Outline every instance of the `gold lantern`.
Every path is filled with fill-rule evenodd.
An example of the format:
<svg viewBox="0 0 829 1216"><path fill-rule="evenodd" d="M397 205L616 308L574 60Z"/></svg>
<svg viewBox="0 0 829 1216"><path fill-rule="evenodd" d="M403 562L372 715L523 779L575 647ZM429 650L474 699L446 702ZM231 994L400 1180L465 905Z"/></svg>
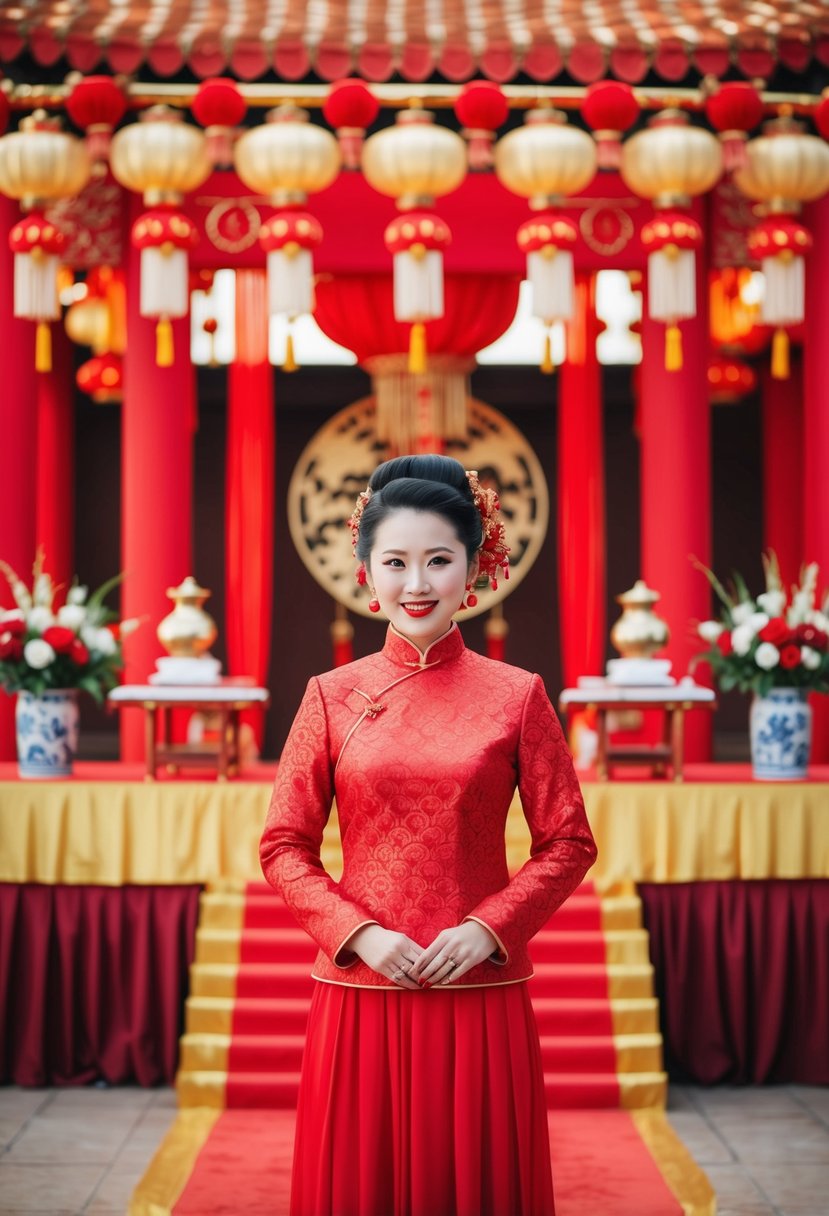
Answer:
<svg viewBox="0 0 829 1216"><path fill-rule="evenodd" d="M90 177L90 163L84 143L60 129L59 120L48 118L44 111L36 111L21 123L20 130L0 137L0 192L19 201L27 214L10 232L9 241L15 256L14 315L37 322L36 351L36 369L45 372L51 370L51 336L48 323L61 315L58 294L58 265L64 237L57 225L42 214L49 202L79 194Z"/></svg>
<svg viewBox="0 0 829 1216"><path fill-rule="evenodd" d="M658 214L643 231L643 240L648 248L648 308L650 316L666 323L666 368L676 370L682 366L681 337L677 322L696 315L696 250L702 242L702 232L688 212L692 198L704 193L715 185L722 172L722 149L716 137L706 130L691 125L685 112L668 109L655 116L647 128L626 141L622 150L621 177L637 195L650 200Z"/></svg>
<svg viewBox="0 0 829 1216"><path fill-rule="evenodd" d="M103 296L90 294L70 305L65 315L64 324L67 334L72 341L80 345L90 347L95 355L101 355L110 349L111 341L111 310L107 299Z"/></svg>
<svg viewBox="0 0 829 1216"><path fill-rule="evenodd" d="M529 111L524 126L509 133L498 142L495 153L495 171L502 184L512 192L528 199L530 208L537 214L519 229L518 242L527 259L527 277L532 286L533 314L541 319L546 328L542 371L552 371L550 328L556 322L569 320L573 316L575 287L572 250L578 234L573 223L558 211L564 197L578 193L590 183L597 170L597 155L595 143L585 132L568 125L565 113L546 107Z"/></svg>
<svg viewBox="0 0 829 1216"><path fill-rule="evenodd" d="M157 348L156 361L161 366L169 366L173 360L171 319L186 316L189 308L188 249L195 241L195 228L178 209L184 194L198 187L206 180L212 168L204 132L184 122L181 113L157 105L142 113L138 122L120 129L111 140L110 163L114 177L125 187L141 194L149 210L136 220L131 235L132 243L141 250L140 315L156 319Z"/></svg>
<svg viewBox="0 0 829 1216"><path fill-rule="evenodd" d="M395 320L411 323L409 358L409 371L418 374L427 372L425 322L443 316L443 249L451 242L451 233L445 222L431 211L437 198L458 188L464 179L467 167L466 146L459 135L435 124L433 114L416 106L399 113L394 125L371 136L365 143L362 156L363 172L370 185L380 193L394 198L403 216L392 221L385 233L386 247L393 256Z"/></svg>
<svg viewBox="0 0 829 1216"><path fill-rule="evenodd" d="M787 116L766 123L762 135L747 144L747 164L734 174L734 180L743 193L763 206L765 216L749 236L750 251L760 262L765 279L765 291L761 306L761 320L775 328L772 349L772 374L776 379L788 376L788 336L784 327L799 324L804 319L805 297L805 255L811 247L811 236L797 218L803 203L816 200L829 190L829 147L823 139L805 133L802 125Z"/></svg>

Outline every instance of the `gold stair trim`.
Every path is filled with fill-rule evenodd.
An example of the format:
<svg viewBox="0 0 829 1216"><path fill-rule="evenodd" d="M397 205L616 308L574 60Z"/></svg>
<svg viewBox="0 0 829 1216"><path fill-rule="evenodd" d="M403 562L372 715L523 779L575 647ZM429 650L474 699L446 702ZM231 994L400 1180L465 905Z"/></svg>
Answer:
<svg viewBox="0 0 829 1216"><path fill-rule="evenodd" d="M647 1073L659 1073L663 1072L662 1039L660 1033L640 1034L614 1035L617 1063L617 1074Z"/></svg>
<svg viewBox="0 0 829 1216"><path fill-rule="evenodd" d="M226 1094L227 1074L218 1071L180 1070L175 1083L179 1106L182 1110L195 1107L224 1109L226 1104Z"/></svg>
<svg viewBox="0 0 829 1216"><path fill-rule="evenodd" d="M221 997L235 1000L238 966L215 963L204 964L195 963L190 966L190 991L192 995L202 997Z"/></svg>
<svg viewBox="0 0 829 1216"><path fill-rule="evenodd" d="M602 925L605 933L627 929L637 930L642 928L642 910L641 901L636 895L610 895L601 897L600 902Z"/></svg>
<svg viewBox="0 0 829 1216"><path fill-rule="evenodd" d="M610 1001L614 1036L620 1036L631 1034L659 1034L658 1000L652 996L625 999L619 998Z"/></svg>
<svg viewBox="0 0 829 1216"><path fill-rule="evenodd" d="M717 1206L715 1193L708 1178L696 1163L662 1111L636 1110L631 1112L631 1116L642 1139L655 1161L667 1185L682 1208L683 1216L716 1216Z"/></svg>
<svg viewBox="0 0 829 1216"><path fill-rule="evenodd" d="M644 929L604 930L605 949L607 963L613 965L640 964L649 964L648 934Z"/></svg>
<svg viewBox="0 0 829 1216"><path fill-rule="evenodd" d="M231 1039L231 1034L209 1034L193 1032L189 1029L180 1039L180 1057L179 1068L181 1072L201 1072L205 1071L227 1073L228 1056Z"/></svg>
<svg viewBox="0 0 829 1216"><path fill-rule="evenodd" d="M185 1015L186 1033L215 1034L231 1034L235 1000L225 997L213 997L191 996L186 1000Z"/></svg>
<svg viewBox="0 0 829 1216"><path fill-rule="evenodd" d="M222 1111L202 1108L180 1111L133 1192L128 1205L128 1216L170 1216L192 1173L197 1158Z"/></svg>
<svg viewBox="0 0 829 1216"><path fill-rule="evenodd" d="M609 964L607 965L608 993L611 1000L653 996L653 967L649 964Z"/></svg>
<svg viewBox="0 0 829 1216"><path fill-rule="evenodd" d="M198 927L196 933L195 963L200 964L208 964L215 963L238 966L241 952L241 935L240 930Z"/></svg>
<svg viewBox="0 0 829 1216"><path fill-rule="evenodd" d="M208 890L202 893L200 900L199 927L205 929L214 929L235 930L240 934L243 928L246 900L244 892L216 892Z"/></svg>
<svg viewBox="0 0 829 1216"><path fill-rule="evenodd" d="M630 1110L648 1108L665 1109L667 1094L667 1074L659 1071L649 1072L616 1074L620 1090L620 1104L622 1108Z"/></svg>

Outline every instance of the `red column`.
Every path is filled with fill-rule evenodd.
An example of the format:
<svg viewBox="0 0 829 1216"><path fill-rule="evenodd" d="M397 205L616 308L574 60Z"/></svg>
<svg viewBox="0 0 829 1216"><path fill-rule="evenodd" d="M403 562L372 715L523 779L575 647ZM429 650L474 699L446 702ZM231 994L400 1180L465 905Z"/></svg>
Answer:
<svg viewBox="0 0 829 1216"><path fill-rule="evenodd" d="M52 356L53 366L51 374L38 377L37 531L37 544L44 546L45 568L57 585L63 585L56 602L63 602L74 572L75 467L74 388L72 347L62 323L52 324Z"/></svg>
<svg viewBox="0 0 829 1216"><path fill-rule="evenodd" d="M691 555L710 566L711 548L711 500L710 411L707 380L708 340L707 292L704 256L697 254L697 316L681 324L684 360L681 371L667 372L664 365L665 326L648 318L646 307L642 330L643 354L641 373L641 576L662 595L656 611L668 622L671 636L665 655L672 660L672 675L679 680L688 673L689 660L701 647L691 628L691 621L707 619L711 612L708 582L691 564ZM711 715L697 711L686 718L686 758L693 761L711 758Z"/></svg>
<svg viewBox="0 0 829 1216"><path fill-rule="evenodd" d="M819 563L822 592L829 586L829 379L826 361L829 344L829 196L825 196L806 210L805 221L814 238L814 246L806 264L806 307L804 353L804 441L803 486L804 559ZM811 697L814 713L812 763L826 763L829 759L829 696Z"/></svg>
<svg viewBox="0 0 829 1216"><path fill-rule="evenodd" d="M558 589L563 677L566 685L571 687L580 675L603 673L606 642L606 572L604 450L601 375L595 345L601 328L595 312L595 275L583 274L577 278L575 319L567 326L567 354L559 374L558 429Z"/></svg>
<svg viewBox="0 0 829 1216"><path fill-rule="evenodd" d="M763 499L763 542L765 550L773 550L778 557L784 586L789 586L797 579L804 556L803 547L803 388L802 365L799 359L792 358L790 378L781 381L772 377L768 366L764 369L762 381Z"/></svg>
<svg viewBox="0 0 829 1216"><path fill-rule="evenodd" d="M190 358L189 317L173 323L175 362L168 369L156 366L155 325L139 315L139 253L130 246L127 258L127 348L125 356L122 431L122 568L125 572L121 603L123 618L144 617L141 627L125 641L125 683L145 683L163 650L156 637L157 624L173 607L165 592L192 572L192 433L195 404L194 370ZM137 760L143 757L143 727L141 710L121 710L121 754L123 760Z"/></svg>
<svg viewBox="0 0 829 1216"><path fill-rule="evenodd" d="M0 481L0 554L29 585L36 544L37 378L34 368L34 324L13 318L13 257L8 245L8 233L20 216L16 203L0 195L0 332L3 344L2 387L0 394L0 445L6 456ZM0 691L0 759L14 759L16 753L14 733L14 700ZM13 599L4 578L0 577L0 605L3 609L13 606Z"/></svg>

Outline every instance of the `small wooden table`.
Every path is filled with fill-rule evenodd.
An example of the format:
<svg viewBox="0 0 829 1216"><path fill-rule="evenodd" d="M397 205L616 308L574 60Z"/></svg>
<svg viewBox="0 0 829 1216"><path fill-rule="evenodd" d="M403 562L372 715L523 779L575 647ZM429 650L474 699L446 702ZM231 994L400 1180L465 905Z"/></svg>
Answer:
<svg viewBox="0 0 829 1216"><path fill-rule="evenodd" d="M597 746L596 769L599 780L606 781L608 777L608 765L614 763L647 763L653 766L655 773L664 775L666 763L670 763L674 782L682 781L684 741L684 712L696 708L714 710L718 706L714 690L696 684L689 679L676 684L661 686L622 686L599 680L584 687L564 689L559 696L559 709L567 718L569 732L569 714L578 709L596 710L597 716ZM662 741L655 744L640 744L610 746L608 742L607 712L624 709L661 709L665 715Z"/></svg>
<svg viewBox="0 0 829 1216"><path fill-rule="evenodd" d="M128 706L144 708L145 714L146 781L155 781L157 766L165 764L173 771L184 765L208 765L217 769L217 781L224 781L238 773L239 759L239 711L256 706L267 708L270 702L269 691L242 678L227 678L216 684L200 686L160 685L121 685L108 694L108 704L117 708ZM177 744L170 741L170 711L176 708L217 712L221 717L218 743ZM159 715L161 720L160 741L158 723Z"/></svg>

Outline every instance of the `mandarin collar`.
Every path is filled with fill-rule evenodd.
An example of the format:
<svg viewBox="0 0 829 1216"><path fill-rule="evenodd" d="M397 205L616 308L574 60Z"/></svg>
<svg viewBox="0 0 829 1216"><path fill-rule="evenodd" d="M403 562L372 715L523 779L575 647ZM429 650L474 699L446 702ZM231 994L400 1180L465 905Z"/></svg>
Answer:
<svg viewBox="0 0 829 1216"><path fill-rule="evenodd" d="M453 621L448 631L429 645L425 654L408 638L400 632L390 623L388 627L386 638L382 651L383 655L396 664L408 667L425 667L457 658L466 649L458 625Z"/></svg>

